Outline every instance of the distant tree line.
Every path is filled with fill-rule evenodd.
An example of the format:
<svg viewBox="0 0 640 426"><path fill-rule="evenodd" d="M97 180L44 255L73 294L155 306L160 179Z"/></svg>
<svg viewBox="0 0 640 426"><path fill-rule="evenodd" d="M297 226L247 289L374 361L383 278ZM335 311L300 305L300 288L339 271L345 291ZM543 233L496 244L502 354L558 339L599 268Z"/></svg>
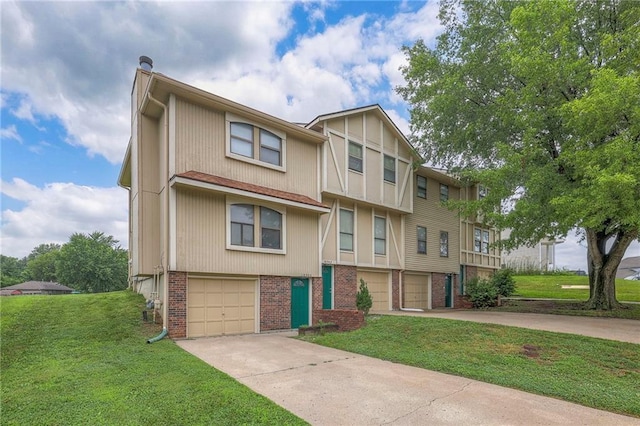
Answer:
<svg viewBox="0 0 640 426"><path fill-rule="evenodd" d="M34 248L28 256L20 259L0 254L0 288L28 281L45 281L57 282L77 290L85 292L103 292L127 289L128 265L128 251L120 247L117 240L112 236L96 231L90 234L74 233L66 244L41 244Z"/></svg>

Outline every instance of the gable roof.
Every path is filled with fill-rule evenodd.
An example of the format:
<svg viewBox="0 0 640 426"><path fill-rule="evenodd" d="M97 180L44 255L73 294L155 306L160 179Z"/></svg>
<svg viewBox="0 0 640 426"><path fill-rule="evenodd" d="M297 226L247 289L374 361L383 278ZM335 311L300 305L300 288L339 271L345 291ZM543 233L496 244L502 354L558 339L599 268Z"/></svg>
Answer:
<svg viewBox="0 0 640 426"><path fill-rule="evenodd" d="M390 128L394 130L398 137L419 157L416 150L404 134L393 121L379 104L374 104L366 106L338 111L331 113L320 115L307 124L305 127L311 129L322 121L324 121L336 118L352 115L361 114L367 112L373 112L380 118L389 125Z"/></svg>
<svg viewBox="0 0 640 426"><path fill-rule="evenodd" d="M239 195L252 196L270 201L279 202L285 201L288 204L297 207L315 210L321 212L329 212L329 207L318 201L305 195L274 189L254 184L239 181L223 177L195 171L190 171L178 174L172 179L172 183L194 186L199 186L205 189L219 190L225 188L229 189L223 192L233 192ZM199 185L190 185L189 181L205 183L205 186Z"/></svg>
<svg viewBox="0 0 640 426"><path fill-rule="evenodd" d="M36 291L73 291L74 289L60 284L55 282L32 281L28 281L23 283L5 287L2 289L9 290Z"/></svg>

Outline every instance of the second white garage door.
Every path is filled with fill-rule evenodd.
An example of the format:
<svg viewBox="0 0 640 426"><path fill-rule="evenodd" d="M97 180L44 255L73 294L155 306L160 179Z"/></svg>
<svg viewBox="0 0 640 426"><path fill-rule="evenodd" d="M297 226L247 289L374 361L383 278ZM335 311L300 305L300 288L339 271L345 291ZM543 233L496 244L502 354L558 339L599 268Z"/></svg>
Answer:
<svg viewBox="0 0 640 426"><path fill-rule="evenodd" d="M364 279L366 283L373 300L373 305L371 309L373 311L386 311L390 310L389 296L390 292L390 287L389 272L382 272L360 271L357 272L358 284L358 289L360 285L360 278Z"/></svg>
<svg viewBox="0 0 640 426"><path fill-rule="evenodd" d="M251 333L256 332L255 320L256 280L213 279L195 278L189 278L187 285L187 337L218 336L216 335Z"/></svg>

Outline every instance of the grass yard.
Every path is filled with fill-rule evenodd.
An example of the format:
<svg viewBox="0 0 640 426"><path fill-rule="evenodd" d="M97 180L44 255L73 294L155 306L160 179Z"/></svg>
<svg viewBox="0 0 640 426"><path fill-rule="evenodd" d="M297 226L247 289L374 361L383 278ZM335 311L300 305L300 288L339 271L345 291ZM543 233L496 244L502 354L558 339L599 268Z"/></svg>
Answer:
<svg viewBox="0 0 640 426"><path fill-rule="evenodd" d="M307 424L302 420L219 371L181 349L168 339L149 345L145 340L158 334L161 328L142 322L141 317L144 301L142 296L127 291L103 294L56 296L23 296L1 298L1 363L2 378L1 401L2 410L0 424L5 425L138 425L172 425L201 424L214 425L263 424Z"/></svg>
<svg viewBox="0 0 640 426"><path fill-rule="evenodd" d="M624 304L624 309L608 310L593 310L584 308L584 302L578 302L567 300L505 300L500 307L487 308L492 311L531 313L550 314L580 316L601 317L640 320L640 304Z"/></svg>
<svg viewBox="0 0 640 426"><path fill-rule="evenodd" d="M584 276L566 275L535 275L531 276L515 276L516 286L515 296L530 298L543 298L576 299L586 301L589 297L588 285L589 285L588 277ZM618 301L623 301L640 302L640 281L616 280L616 293ZM587 286L587 289L567 288L562 288L562 286Z"/></svg>
<svg viewBox="0 0 640 426"><path fill-rule="evenodd" d="M496 325L432 318L389 316L368 316L366 327L350 333L328 333L323 336L304 337L307 341L390 361L470 378L538 394L557 398L608 411L640 417L640 345L593 338Z"/></svg>

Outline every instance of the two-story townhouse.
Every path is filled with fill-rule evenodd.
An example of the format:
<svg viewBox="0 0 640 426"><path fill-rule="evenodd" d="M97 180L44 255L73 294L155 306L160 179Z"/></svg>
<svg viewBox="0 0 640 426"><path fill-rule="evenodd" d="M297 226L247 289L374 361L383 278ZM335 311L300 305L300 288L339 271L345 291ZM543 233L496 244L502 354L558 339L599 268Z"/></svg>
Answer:
<svg viewBox="0 0 640 426"><path fill-rule="evenodd" d="M402 308L415 309L427 309L456 306L456 300L461 293L458 285L458 276L460 265L460 220L457 213L448 209L444 203L450 200L460 200L460 182L448 175L428 167L421 166L416 169L413 177L414 191L413 213L406 216L405 263L405 270L402 275Z"/></svg>
<svg viewBox="0 0 640 426"><path fill-rule="evenodd" d="M460 256L460 286L464 285L465 280L476 277L481 278L489 278L497 270L501 268L501 254L499 249L491 245L500 240L500 232L496 229L484 224L482 214L477 214L467 217L461 218L460 225L460 243L461 247ZM486 188L481 185L477 184L461 187L461 199L471 201L480 199L486 195Z"/></svg>
<svg viewBox="0 0 640 426"><path fill-rule="evenodd" d="M405 216L413 211L413 165L418 159L408 141L378 104L320 116L306 126L326 136L322 152L322 202L331 207L330 213L321 217L321 248L323 267L323 308L355 308L355 300L360 278L366 282L373 299L373 311L386 311L400 308L400 277L405 261Z"/></svg>
<svg viewBox="0 0 640 426"><path fill-rule="evenodd" d="M155 307L171 337L190 337L287 329L311 322L311 287L321 287L321 265L319 216L330 211L320 200L320 156L326 137L319 133L268 115L148 70L137 69L132 92L132 132L118 183L129 190L130 222L129 237L131 282L136 289L156 301Z"/></svg>

